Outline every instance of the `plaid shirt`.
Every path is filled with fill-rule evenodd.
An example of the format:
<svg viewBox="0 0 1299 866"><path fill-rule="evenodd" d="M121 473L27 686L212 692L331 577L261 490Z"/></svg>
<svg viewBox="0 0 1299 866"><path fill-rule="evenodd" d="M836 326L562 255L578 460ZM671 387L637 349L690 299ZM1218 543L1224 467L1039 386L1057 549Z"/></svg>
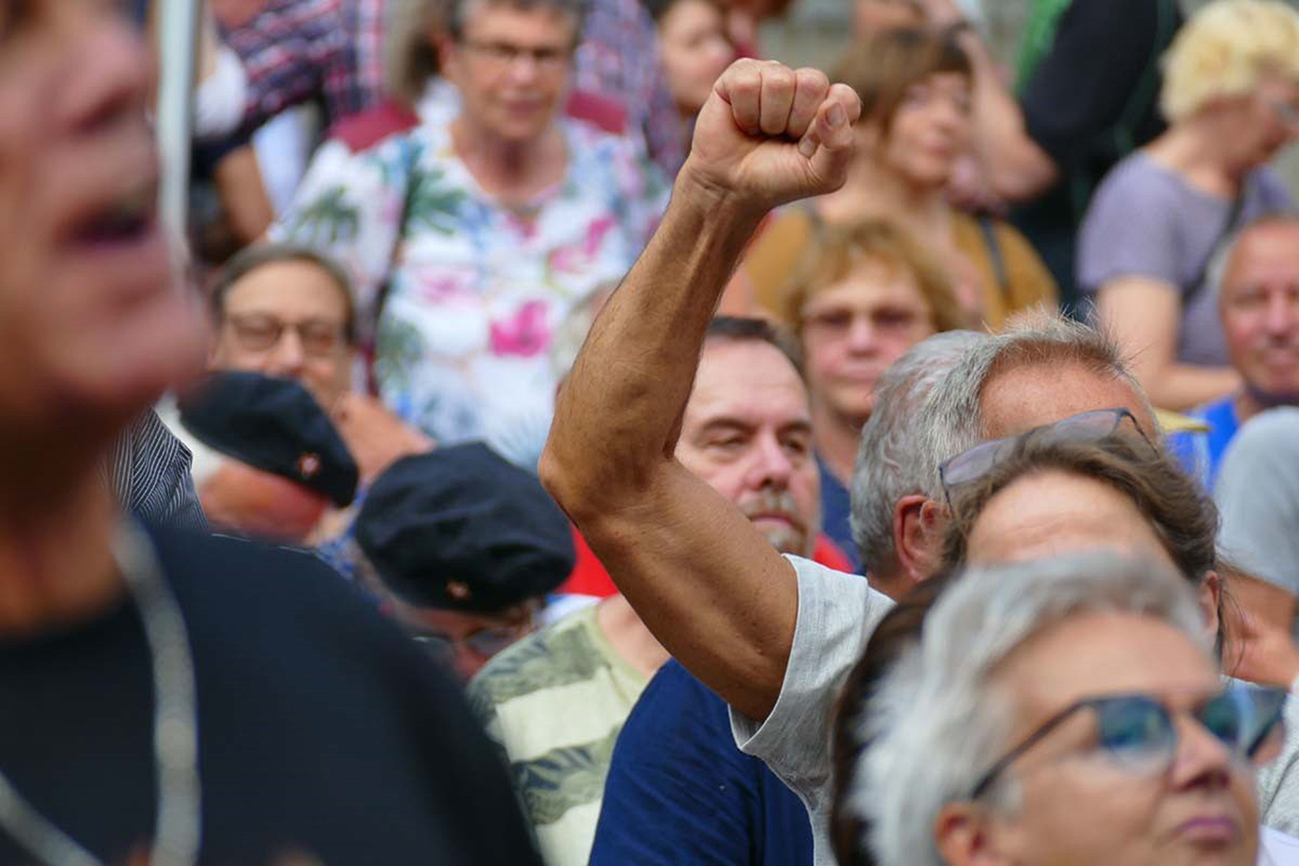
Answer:
<svg viewBox="0 0 1299 866"><path fill-rule="evenodd" d="M383 50L388 11L393 0L270 0L253 19L226 34L226 42L238 54L248 72L249 90L246 123L254 127L287 107L322 96L328 123L375 106L383 97ZM684 131L658 59L656 26L639 0L594 0L585 22L584 39L577 51L574 87L614 100L626 109L630 128L638 132L652 158L672 178L684 159Z"/></svg>
<svg viewBox="0 0 1299 866"><path fill-rule="evenodd" d="M226 42L242 60L248 77L249 90L245 121L250 126L256 126L285 109L317 97L321 98L328 123L365 110L380 102L384 96L382 51L384 35L384 18L388 0L270 0L253 19L226 33Z"/></svg>

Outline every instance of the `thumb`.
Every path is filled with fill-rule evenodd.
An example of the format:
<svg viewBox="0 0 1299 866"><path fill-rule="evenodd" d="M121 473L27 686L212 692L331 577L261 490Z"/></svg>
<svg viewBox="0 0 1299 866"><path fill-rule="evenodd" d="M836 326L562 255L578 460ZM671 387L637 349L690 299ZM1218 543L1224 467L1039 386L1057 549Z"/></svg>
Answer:
<svg viewBox="0 0 1299 866"><path fill-rule="evenodd" d="M851 89L839 83L832 88L817 113L816 119L799 145L800 154L809 159L811 171L822 193L839 188L846 179L848 168L853 156L855 140L853 126L860 115L861 107L859 99Z"/></svg>

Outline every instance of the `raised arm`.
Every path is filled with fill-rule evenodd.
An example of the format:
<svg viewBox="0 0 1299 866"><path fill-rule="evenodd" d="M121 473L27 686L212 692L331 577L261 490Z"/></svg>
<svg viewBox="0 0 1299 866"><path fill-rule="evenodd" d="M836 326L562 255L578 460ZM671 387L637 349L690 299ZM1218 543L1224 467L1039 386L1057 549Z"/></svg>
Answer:
<svg viewBox="0 0 1299 866"><path fill-rule="evenodd" d="M673 454L708 322L744 246L763 215L778 204L836 189L844 180L860 105L852 91L814 70L793 71L776 63L740 60L721 77L697 121L691 154L675 182L672 200L657 233L598 318L559 398L555 422L540 466L542 481L573 519L647 626L671 653L738 710L757 721L766 717L780 690L798 611L794 571L734 506L677 462Z"/></svg>

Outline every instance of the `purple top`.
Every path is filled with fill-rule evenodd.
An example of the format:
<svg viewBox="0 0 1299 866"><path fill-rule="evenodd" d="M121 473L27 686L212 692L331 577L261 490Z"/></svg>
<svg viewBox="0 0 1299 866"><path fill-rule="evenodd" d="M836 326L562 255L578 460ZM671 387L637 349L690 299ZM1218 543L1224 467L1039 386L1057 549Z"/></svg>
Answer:
<svg viewBox="0 0 1299 866"><path fill-rule="evenodd" d="M1233 201L1195 189L1183 177L1136 151L1118 164L1104 179L1091 203L1078 235L1077 278L1084 296L1094 293L1106 281L1125 276L1140 276L1171 283L1187 298L1219 242L1224 238ZM1213 291L1199 291L1183 309L1177 357L1180 362L1203 365L1229 364ZM1281 180L1267 168L1258 168L1247 176L1242 206L1234 224L1239 227L1267 213L1291 208L1292 200Z"/></svg>

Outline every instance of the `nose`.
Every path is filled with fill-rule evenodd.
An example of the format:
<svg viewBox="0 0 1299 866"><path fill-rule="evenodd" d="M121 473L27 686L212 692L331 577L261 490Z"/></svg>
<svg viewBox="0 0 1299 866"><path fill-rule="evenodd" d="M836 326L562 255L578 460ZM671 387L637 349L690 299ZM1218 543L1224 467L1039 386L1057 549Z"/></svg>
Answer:
<svg viewBox="0 0 1299 866"><path fill-rule="evenodd" d="M301 374L305 366L306 356L300 337L296 329L292 327L285 327L279 339L271 350L267 372L272 374L295 378Z"/></svg>
<svg viewBox="0 0 1299 866"><path fill-rule="evenodd" d="M156 62L141 33L117 12L107 10L104 4L78 3L57 3L61 13L60 25L79 43L76 66L70 73L77 83L64 89L70 97L56 109L56 115L67 127L88 130L122 119L126 115L144 116L157 81Z"/></svg>
<svg viewBox="0 0 1299 866"><path fill-rule="evenodd" d="M765 487L773 487L779 490L788 488L794 470L794 466L789 454L774 433L765 433L755 438L748 475L750 489L759 490Z"/></svg>
<svg viewBox="0 0 1299 866"><path fill-rule="evenodd" d="M1299 287L1288 291L1277 292L1270 298L1266 313L1265 326L1269 334L1278 337L1289 337L1295 342L1299 342Z"/></svg>
<svg viewBox="0 0 1299 866"><path fill-rule="evenodd" d="M1179 726L1177 751L1170 771L1172 782L1176 789L1201 787L1208 788L1221 788L1229 784L1234 758L1226 745L1214 736L1200 723L1184 715L1178 722Z"/></svg>
<svg viewBox="0 0 1299 866"><path fill-rule="evenodd" d="M878 332L872 317L867 314L859 314L853 316L847 335L847 346L853 352L863 354L870 354L876 350L878 343Z"/></svg>

